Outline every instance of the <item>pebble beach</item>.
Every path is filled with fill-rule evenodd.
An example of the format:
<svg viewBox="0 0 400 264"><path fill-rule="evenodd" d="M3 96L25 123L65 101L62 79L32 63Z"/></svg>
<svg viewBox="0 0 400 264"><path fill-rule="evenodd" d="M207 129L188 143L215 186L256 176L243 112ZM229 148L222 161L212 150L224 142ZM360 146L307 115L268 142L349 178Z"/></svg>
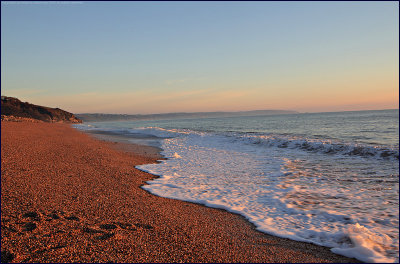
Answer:
<svg viewBox="0 0 400 264"><path fill-rule="evenodd" d="M97 139L62 123L42 123L1 121L1 252L2 262L100 262L116 263L137 262L260 262L265 263L278 262L353 263L359 261L334 254L327 248L268 235L260 232L242 216L192 203L154 196L140 187L157 176L135 169L136 165L153 163L162 158L157 148Z"/></svg>

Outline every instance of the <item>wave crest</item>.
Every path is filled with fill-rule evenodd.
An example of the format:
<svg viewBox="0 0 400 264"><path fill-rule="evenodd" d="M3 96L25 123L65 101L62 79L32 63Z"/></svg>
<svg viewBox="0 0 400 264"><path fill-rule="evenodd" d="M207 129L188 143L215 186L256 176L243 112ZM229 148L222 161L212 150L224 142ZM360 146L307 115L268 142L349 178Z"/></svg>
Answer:
<svg viewBox="0 0 400 264"><path fill-rule="evenodd" d="M298 138L286 138L273 135L252 135L247 134L240 136L240 139L248 143L265 146L282 148L299 149L327 154L340 154L345 155L367 157L383 158L390 159L388 158L399 159L399 151L391 148L379 146L373 146L347 143L340 143L329 141Z"/></svg>

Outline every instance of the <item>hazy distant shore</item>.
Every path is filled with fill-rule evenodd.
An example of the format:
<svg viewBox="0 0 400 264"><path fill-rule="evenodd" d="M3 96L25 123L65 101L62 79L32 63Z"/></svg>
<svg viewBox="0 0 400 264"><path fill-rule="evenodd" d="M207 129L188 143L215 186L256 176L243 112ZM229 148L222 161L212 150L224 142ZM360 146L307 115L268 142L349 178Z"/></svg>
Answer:
<svg viewBox="0 0 400 264"><path fill-rule="evenodd" d="M21 262L223 262L355 262L355 260L333 254L328 248L267 235L259 232L241 216L195 204L153 196L139 187L156 176L135 169L134 165L156 162L160 157L157 149L119 143L99 141L64 124L17 122L2 121L1 145L2 173L1 211L2 241L1 245L2 261Z"/></svg>
<svg viewBox="0 0 400 264"><path fill-rule="evenodd" d="M86 122L114 121L131 120L149 120L168 119L191 118L208 118L242 116L274 115L287 114L294 114L298 113L297 111L287 110L256 110L254 111L248 111L226 112L199 112L187 113L183 112L177 113L150 114L139 115L121 114L116 114L94 113L86 113L76 114L76 116Z"/></svg>

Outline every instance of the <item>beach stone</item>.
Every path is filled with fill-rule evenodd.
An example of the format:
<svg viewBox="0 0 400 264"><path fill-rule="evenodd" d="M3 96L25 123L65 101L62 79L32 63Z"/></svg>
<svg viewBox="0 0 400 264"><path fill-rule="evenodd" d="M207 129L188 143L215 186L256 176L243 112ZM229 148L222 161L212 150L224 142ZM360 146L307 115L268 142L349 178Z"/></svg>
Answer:
<svg viewBox="0 0 400 264"><path fill-rule="evenodd" d="M1 251L1 263L8 263L12 261L15 257L15 255L9 251L7 250L3 250L5 251Z"/></svg>

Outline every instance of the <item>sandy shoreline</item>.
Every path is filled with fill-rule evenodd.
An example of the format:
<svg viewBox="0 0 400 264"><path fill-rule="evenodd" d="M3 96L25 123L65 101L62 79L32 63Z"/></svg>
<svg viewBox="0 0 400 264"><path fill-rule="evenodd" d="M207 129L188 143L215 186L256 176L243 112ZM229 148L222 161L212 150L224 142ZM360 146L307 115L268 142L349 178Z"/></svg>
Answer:
<svg viewBox="0 0 400 264"><path fill-rule="evenodd" d="M153 162L159 157L154 149L97 140L64 124L44 123L12 122L1 121L1 130L1 240L2 261L5 256L12 262L278 262L321 262L346 263L358 261L334 254L327 248L275 237L258 232L254 227L242 217L222 210L210 208L195 204L153 196L139 187L155 176L133 168L137 165Z"/></svg>

